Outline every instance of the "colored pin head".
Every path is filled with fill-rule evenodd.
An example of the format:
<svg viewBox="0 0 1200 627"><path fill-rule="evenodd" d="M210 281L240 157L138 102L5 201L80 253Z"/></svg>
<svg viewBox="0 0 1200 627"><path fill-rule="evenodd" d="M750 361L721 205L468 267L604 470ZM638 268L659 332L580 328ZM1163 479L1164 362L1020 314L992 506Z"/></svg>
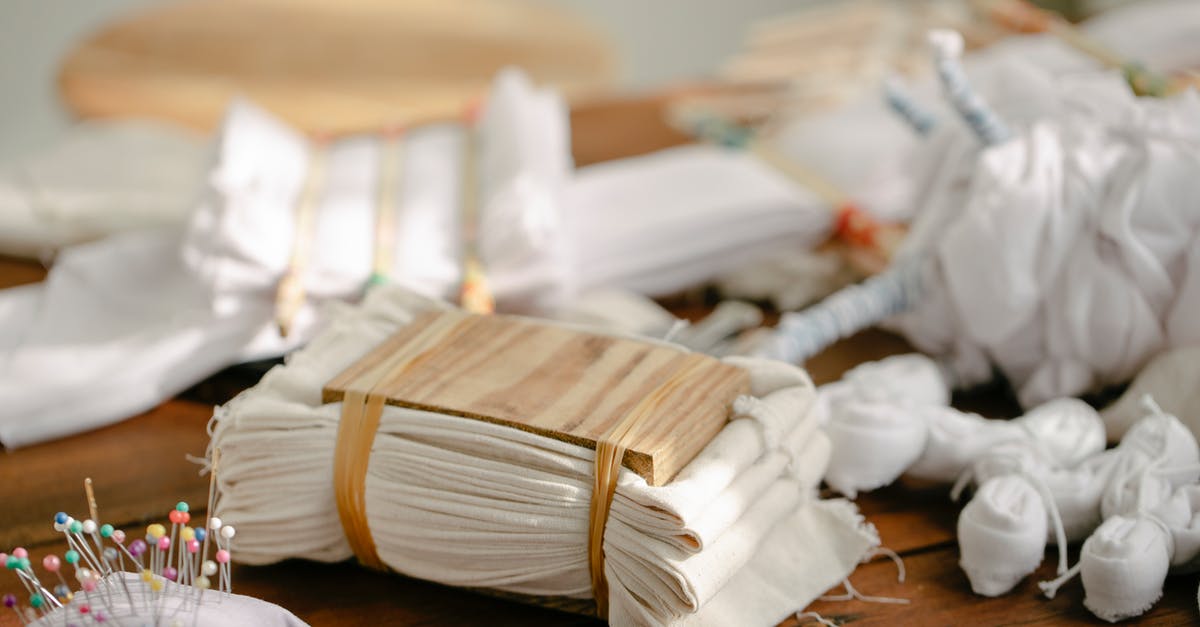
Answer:
<svg viewBox="0 0 1200 627"><path fill-rule="evenodd" d="M6 607L10 608L14 608L17 602L16 596L10 593L3 595L3 603Z"/></svg>
<svg viewBox="0 0 1200 627"><path fill-rule="evenodd" d="M183 541L192 541L195 537L195 532L193 528L184 526L180 531L180 536Z"/></svg>
<svg viewBox="0 0 1200 627"><path fill-rule="evenodd" d="M160 550L165 551L169 549L171 544L170 537L163 536L158 539L157 545Z"/></svg>
<svg viewBox="0 0 1200 627"><path fill-rule="evenodd" d="M137 539L131 542L128 550L134 557L138 557L147 551L147 546L146 542L140 539Z"/></svg>
<svg viewBox="0 0 1200 627"><path fill-rule="evenodd" d="M194 554L198 552L200 547L200 542L194 539L186 541L186 548L189 553Z"/></svg>
<svg viewBox="0 0 1200 627"><path fill-rule="evenodd" d="M167 579L171 581L175 581L178 575L178 571L173 567L167 566L162 571L162 576Z"/></svg>
<svg viewBox="0 0 1200 627"><path fill-rule="evenodd" d="M213 530L219 530L223 524L220 518L215 516L208 519L208 527Z"/></svg>
<svg viewBox="0 0 1200 627"><path fill-rule="evenodd" d="M206 539L207 535L207 531L202 527L193 527L194 535L195 539L202 542Z"/></svg>
<svg viewBox="0 0 1200 627"><path fill-rule="evenodd" d="M112 539L119 544L123 544L126 538L125 533L121 530L114 530L112 533Z"/></svg>
<svg viewBox="0 0 1200 627"><path fill-rule="evenodd" d="M42 565L46 571L53 573L58 571L61 565L60 559L54 555L46 555L43 559Z"/></svg>
<svg viewBox="0 0 1200 627"><path fill-rule="evenodd" d="M206 560L202 567L202 574L210 576L216 574L218 568L216 563L211 560Z"/></svg>
<svg viewBox="0 0 1200 627"><path fill-rule="evenodd" d="M68 523L67 529L72 533L76 533L77 534L82 532L83 526L81 522L76 520L73 520Z"/></svg>
<svg viewBox="0 0 1200 627"><path fill-rule="evenodd" d="M54 517L54 522L60 525L64 525L67 524L70 518L65 512L57 512Z"/></svg>
<svg viewBox="0 0 1200 627"><path fill-rule="evenodd" d="M221 536L226 539L231 539L235 536L236 532L235 528L231 525L227 525L221 528Z"/></svg>
<svg viewBox="0 0 1200 627"><path fill-rule="evenodd" d="M168 518L170 522L177 525L183 523L182 519L184 512L177 510L171 510L168 514Z"/></svg>
<svg viewBox="0 0 1200 627"><path fill-rule="evenodd" d="M78 563L80 558L80 554L76 551L72 549L67 551L64 555L65 561L69 564L74 565Z"/></svg>
<svg viewBox="0 0 1200 627"><path fill-rule="evenodd" d="M175 507L175 511L177 511L185 513L189 512L189 505L185 502L182 501L177 503Z"/></svg>
<svg viewBox="0 0 1200 627"><path fill-rule="evenodd" d="M90 534L94 533L99 529L97 524L94 520L88 519L81 524L81 528L84 533Z"/></svg>
<svg viewBox="0 0 1200 627"><path fill-rule="evenodd" d="M5 567L11 570L19 567L20 559L14 555L9 555L5 561Z"/></svg>
<svg viewBox="0 0 1200 627"><path fill-rule="evenodd" d="M155 539L160 538L166 535L166 531L163 525L155 522L154 524L148 525L146 529L147 536Z"/></svg>
<svg viewBox="0 0 1200 627"><path fill-rule="evenodd" d="M215 557L217 563L222 564L228 563L230 559L230 554L226 549L221 549L216 552Z"/></svg>
<svg viewBox="0 0 1200 627"><path fill-rule="evenodd" d="M41 608L45 601L43 597L38 593L33 593L30 598L30 606L36 609Z"/></svg>
<svg viewBox="0 0 1200 627"><path fill-rule="evenodd" d="M111 547L105 547L102 553L102 556L105 561L110 563L114 563L118 561L119 555L116 549Z"/></svg>
<svg viewBox="0 0 1200 627"><path fill-rule="evenodd" d="M12 555L21 558L28 558L28 553L26 549L22 547L18 547L12 550Z"/></svg>
<svg viewBox="0 0 1200 627"><path fill-rule="evenodd" d="M72 594L70 589L67 585L59 583L54 589L53 593L57 598L65 600L71 598Z"/></svg>
<svg viewBox="0 0 1200 627"><path fill-rule="evenodd" d="M104 538L108 538L112 537L115 530L111 524L103 524L99 529L100 535Z"/></svg>

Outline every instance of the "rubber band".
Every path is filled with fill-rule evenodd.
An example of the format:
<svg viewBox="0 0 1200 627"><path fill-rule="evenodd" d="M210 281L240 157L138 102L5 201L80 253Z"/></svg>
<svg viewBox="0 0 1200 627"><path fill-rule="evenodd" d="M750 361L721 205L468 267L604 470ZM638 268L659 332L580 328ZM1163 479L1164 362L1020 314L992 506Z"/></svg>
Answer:
<svg viewBox="0 0 1200 627"><path fill-rule="evenodd" d="M592 496L589 508L588 550L591 586L599 618L606 619L608 615L608 585L604 567L603 539L613 498L626 448L647 416L652 415L659 405L682 385L696 372L707 363L708 356L700 354L689 354L685 365L638 403L602 437L597 442Z"/></svg>
<svg viewBox="0 0 1200 627"><path fill-rule="evenodd" d="M388 383L401 376L443 339L460 331L471 321L471 316L443 313L401 349L360 376L345 392L334 452L333 483L339 518L352 551L361 565L377 570L386 570L387 566L380 558L368 524L365 497L365 484L372 446L381 421L386 396L378 392Z"/></svg>
<svg viewBox="0 0 1200 627"><path fill-rule="evenodd" d="M294 318L306 300L303 277L309 261L315 228L315 210L318 191L323 184L325 153L323 140L317 140L310 150L308 167L302 192L295 209L295 223L291 255L287 269L277 288L275 303L275 311L276 323L281 336L285 337L289 334Z"/></svg>
<svg viewBox="0 0 1200 627"><path fill-rule="evenodd" d="M489 314L495 312L495 300L489 285L479 249L479 236L480 216L479 203L478 147L478 135L475 125L479 107L473 104L465 113L463 126L464 131L461 213L462 227L462 278L459 303L462 308L472 313Z"/></svg>
<svg viewBox="0 0 1200 627"><path fill-rule="evenodd" d="M404 132L400 129L390 129L385 131L381 138L381 157L376 214L376 223L372 272L368 281L368 287L386 284L393 269L396 234L396 201L398 181L403 170L403 157L400 145L400 139Z"/></svg>

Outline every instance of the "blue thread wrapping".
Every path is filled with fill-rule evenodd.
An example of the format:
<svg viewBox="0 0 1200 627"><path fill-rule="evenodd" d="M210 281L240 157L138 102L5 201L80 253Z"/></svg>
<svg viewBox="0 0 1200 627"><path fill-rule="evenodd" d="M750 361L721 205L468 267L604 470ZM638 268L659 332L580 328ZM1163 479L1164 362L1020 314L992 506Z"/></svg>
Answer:
<svg viewBox="0 0 1200 627"><path fill-rule="evenodd" d="M756 352L757 356L777 359L791 363L801 363L820 352L838 340L870 327L893 315L906 311L916 303L921 294L924 263L919 260L896 265L858 284L846 287L803 311L784 314L777 326Z"/></svg>
<svg viewBox="0 0 1200 627"><path fill-rule="evenodd" d="M884 93L885 99L890 108L896 113L918 134L924 136L929 134L937 124L937 119L930 111L913 100L912 96L898 79L892 78L884 82Z"/></svg>
<svg viewBox="0 0 1200 627"><path fill-rule="evenodd" d="M935 68L948 98L963 119L983 142L988 145L994 145L1004 142L1013 135L1010 129L971 86L968 81L959 58L935 46L934 59Z"/></svg>

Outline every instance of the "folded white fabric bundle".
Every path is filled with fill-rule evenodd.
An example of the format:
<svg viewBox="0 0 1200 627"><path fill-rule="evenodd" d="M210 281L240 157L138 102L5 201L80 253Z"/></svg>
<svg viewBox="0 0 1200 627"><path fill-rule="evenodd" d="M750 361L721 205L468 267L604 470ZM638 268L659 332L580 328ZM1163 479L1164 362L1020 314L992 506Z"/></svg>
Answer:
<svg viewBox="0 0 1200 627"><path fill-rule="evenodd" d="M183 129L145 120L85 121L69 131L62 141L35 155L0 167L0 254L43 258L63 247L130 230L182 223L194 207L210 157L204 138Z"/></svg>
<svg viewBox="0 0 1200 627"><path fill-rule="evenodd" d="M295 242L296 212L309 158L306 139L247 103L234 103L226 117L206 191L186 227L135 231L63 250L44 284L0 292L0 443L20 446L101 426L144 411L224 367L242 361L278 356L312 336L320 321L321 305L330 300L359 298L371 270L379 142L371 138L352 138L329 145L303 282L308 297L287 338L281 337L273 322L276 288L287 269ZM557 251L562 242L540 230L556 205L553 199L568 161L563 107L555 94L534 90L522 75L501 74L480 124L480 219L489 226L479 242L501 302L536 304L559 290ZM445 124L409 133L399 203L392 280L429 294L445 297L458 286L461 128Z"/></svg>
<svg viewBox="0 0 1200 627"><path fill-rule="evenodd" d="M733 616L739 624L775 624L845 577L879 540L847 502L818 500L815 492L830 452L812 410L816 394L804 371L781 364L739 358L732 361L750 370L752 394L735 403L735 418L669 484L655 488L629 470L622 470L603 542L613 624L725 624ZM374 442L366 482L367 520L381 559L395 571L451 585L488 588L536 596L591 597L587 551L588 510L592 492L593 450L515 429L460 417L387 406ZM392 287L373 291L362 308L343 311L322 334L214 415L212 447L221 448L218 512L239 522L240 560L262 564L295 556L332 562L352 556L338 517L332 482L333 454L341 403L321 404L321 385L421 312L444 306Z"/></svg>

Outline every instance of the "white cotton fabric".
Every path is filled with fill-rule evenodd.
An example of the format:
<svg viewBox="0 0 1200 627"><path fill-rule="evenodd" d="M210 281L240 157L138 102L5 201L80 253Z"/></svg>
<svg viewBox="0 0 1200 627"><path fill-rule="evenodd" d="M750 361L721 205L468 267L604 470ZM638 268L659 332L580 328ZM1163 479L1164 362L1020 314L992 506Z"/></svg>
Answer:
<svg viewBox="0 0 1200 627"><path fill-rule="evenodd" d="M735 418L668 484L655 488L630 471L621 472L604 539L613 624L720 624L736 613L740 624L775 624L847 575L879 541L847 502L817 500L816 488L831 452L812 411L816 393L803 371L786 365L792 377L778 377L781 364L744 359L757 395L744 397L734 406ZM382 560L398 572L450 585L493 588L515 593L590 598L586 543L594 451L518 430L464 418L388 406L374 442L366 487L367 518ZM249 563L267 563L295 556L331 562L352 556L340 526L331 483L333 450L341 404L321 404L320 386L421 311L443 306L389 287L369 294L365 307L336 318L328 330L214 415L212 446L222 449L219 510L224 519L236 521L242 546L236 556Z"/></svg>
<svg viewBox="0 0 1200 627"><path fill-rule="evenodd" d="M984 596L997 596L1007 592L1026 576L1037 568L1043 560L1047 531L1047 513L1041 496L1029 482L1016 475L1006 475L989 479L980 486L975 496L960 513L957 525L957 535L961 556L960 564L969 579L973 591Z"/></svg>
<svg viewBox="0 0 1200 627"><path fill-rule="evenodd" d="M322 322L325 302L359 298L371 269L379 140L360 136L329 144L324 181L315 206L316 228L311 260L302 277L308 298L287 338L280 337L273 321L275 291L292 255L296 201L303 186L309 153L306 138L246 102L232 104L217 142L215 161L199 203L187 226L135 231L64 249L43 284L0 291L0 443L8 447L22 446L102 426L142 412L232 363L281 355L310 338ZM563 173L569 164L563 103L553 93L533 89L522 74L507 71L498 77L481 122L481 220L505 223L482 233L481 246L500 305L513 309L547 306L561 295L559 240L546 235ZM459 283L458 221L461 169L461 130L447 125L418 129L406 135L393 278L398 283L432 296L447 297Z"/></svg>
<svg viewBox="0 0 1200 627"><path fill-rule="evenodd" d="M1165 412L1178 416L1191 431L1194 436L1200 437L1200 343L1170 349L1153 358L1141 371L1120 398L1102 412L1110 441L1121 437L1144 413L1142 399L1149 393Z"/></svg>
<svg viewBox="0 0 1200 627"><path fill-rule="evenodd" d="M159 578L164 587L159 597L151 596L139 574L130 572L116 572L104 580L115 592L108 597L105 603L92 603L92 611L104 611L106 616L105 622L120 625L147 624L155 618L146 606L159 601L162 619L196 627L306 627L306 623L282 607L256 598L237 594L227 594L211 589L204 592L197 605L196 589ZM74 610L69 617L60 609L32 623L30 627L52 627L75 623L102 624L99 620L82 617ZM112 580L118 577L124 578L123 588L119 588ZM123 593L128 590L135 603Z"/></svg>
<svg viewBox="0 0 1200 627"><path fill-rule="evenodd" d="M46 259L61 248L129 230L183 223L195 204L210 157L205 139L184 129L146 120L94 120L78 124L59 142L38 153L0 167L0 254Z"/></svg>
<svg viewBox="0 0 1200 627"><path fill-rule="evenodd" d="M580 290L609 285L652 295L670 294L706 281L743 265L793 248L814 246L826 237L832 225L832 212L815 196L746 151L708 145L686 145L641 156L582 167L567 190L568 234L575 247L573 265Z"/></svg>
<svg viewBox="0 0 1200 627"><path fill-rule="evenodd" d="M1200 98L1193 92L1166 99L1135 99L1119 74L1070 63L1021 58L1016 45L986 52L981 65L970 67L972 82L1017 133L1013 140L983 148L957 120L945 116L934 135L908 156L913 162L915 222L900 257L930 256L935 262L926 279L927 293L913 310L898 318L897 325L918 348L946 359L963 385L991 378L993 363L1013 384L1023 405L1032 406L1054 397L1076 395L1129 380L1156 352L1200 339L1200 320L1194 314L1200 282L1195 250L1200 250L1200 181L1193 174L1200 166ZM1159 3L1159 12L1138 13L1140 22L1156 26L1137 36L1151 42L1155 32L1175 41L1173 34L1194 31L1200 12L1196 3ZM1200 47L1192 45L1190 54L1200 57Z"/></svg>

